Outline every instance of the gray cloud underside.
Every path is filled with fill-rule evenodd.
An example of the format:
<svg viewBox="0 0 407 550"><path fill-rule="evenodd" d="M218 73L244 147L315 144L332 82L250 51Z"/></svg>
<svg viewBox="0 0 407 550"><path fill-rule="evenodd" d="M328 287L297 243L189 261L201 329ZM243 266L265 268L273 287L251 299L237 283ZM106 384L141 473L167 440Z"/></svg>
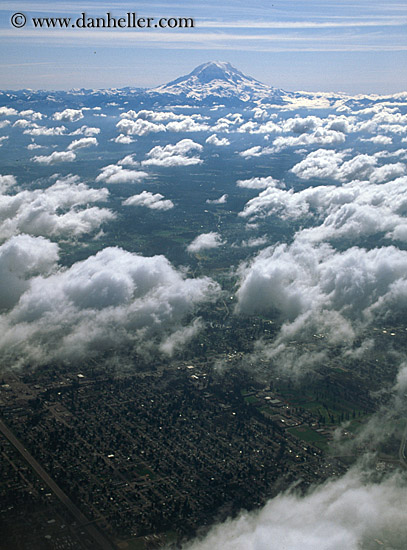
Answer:
<svg viewBox="0 0 407 550"><path fill-rule="evenodd" d="M299 376L327 361L330 346L340 346L343 353L358 353L354 346L359 337L380 320L385 323L389 315L404 315L407 307L407 253L392 246L369 250L353 247L343 252L336 251L327 244L318 245L297 239L290 245L279 245L267 248L258 254L253 261L239 267L240 280L236 294L237 298L236 314L264 314L280 320L281 326L272 341L256 343L251 361L255 363L259 358L292 376ZM300 342L313 342L313 334L319 334L321 338L317 347L302 347ZM360 352L367 351L369 344L364 337L358 348Z"/></svg>
<svg viewBox="0 0 407 550"><path fill-rule="evenodd" d="M0 297L0 308L3 312L0 318L0 350L4 365L39 364L50 361L84 360L104 352L126 348L129 354L153 352L163 338L163 351L171 353L173 348L182 342L180 334L173 336L174 344L169 344L171 335L183 328L182 321L186 315L193 312L197 304L217 297L220 288L208 277L193 279L174 269L164 256L144 257L127 252L119 248L108 248L67 269L60 268L57 263L58 246L45 239L22 235L11 239L0 247L0 264L6 285Z"/></svg>
<svg viewBox="0 0 407 550"><path fill-rule="evenodd" d="M365 481L357 470L353 470L341 479L331 481L312 490L304 497L288 493L280 495L272 500L259 512L243 513L236 519L217 526L202 540L198 540L184 547L184 550L282 550L370 550L381 547L396 550L404 549L407 536L405 501L406 484L400 475L395 475L381 483Z"/></svg>

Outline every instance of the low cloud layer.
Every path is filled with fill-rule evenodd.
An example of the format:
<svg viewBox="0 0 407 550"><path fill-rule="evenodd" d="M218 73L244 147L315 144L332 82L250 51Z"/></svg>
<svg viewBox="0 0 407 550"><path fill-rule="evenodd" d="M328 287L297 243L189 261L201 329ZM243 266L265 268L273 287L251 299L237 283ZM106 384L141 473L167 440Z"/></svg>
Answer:
<svg viewBox="0 0 407 550"><path fill-rule="evenodd" d="M97 146L98 144L97 139L93 137L85 137L74 141L68 146L68 150L70 151L74 151L78 149L91 147L92 146Z"/></svg>
<svg viewBox="0 0 407 550"><path fill-rule="evenodd" d="M0 308L3 312L0 318L0 351L4 365L39 364L50 362L86 360L99 354L126 349L127 361L136 355L145 357L156 354L159 343L163 342L162 352L171 353L173 346L168 343L173 333L174 346L181 343L179 333L185 316L192 313L199 303L215 299L219 291L218 285L206 276L198 279L189 278L174 268L164 256L145 257L127 252L119 248L108 248L66 269L60 268L57 263L58 246L43 238L23 236L15 237L0 247L0 268L8 277L7 291L1 295Z"/></svg>
<svg viewBox="0 0 407 550"><path fill-rule="evenodd" d="M183 139L174 145L156 146L147 153L147 159L142 161L142 165L147 166L152 165L165 167L186 166L201 164L203 161L196 155L203 150L203 146L189 139Z"/></svg>
<svg viewBox="0 0 407 550"><path fill-rule="evenodd" d="M12 175L0 175L0 192L2 193L17 184L16 178Z"/></svg>
<svg viewBox="0 0 407 550"><path fill-rule="evenodd" d="M221 237L218 233L214 232L211 232L199 235L187 246L187 251L190 253L196 253L202 250L217 248L223 244Z"/></svg>
<svg viewBox="0 0 407 550"><path fill-rule="evenodd" d="M218 138L216 134L213 134L207 138L205 142L211 145L213 145L219 147L226 146L230 145L230 141L226 138Z"/></svg>
<svg viewBox="0 0 407 550"><path fill-rule="evenodd" d="M237 187L251 189L266 189L269 187L286 187L283 183L270 176L265 177L253 177L248 179L242 180L238 180L236 183Z"/></svg>
<svg viewBox="0 0 407 550"><path fill-rule="evenodd" d="M63 151L59 152L55 151L49 155L34 156L32 160L37 163L47 165L58 164L56 163L73 162L76 158L76 154L71 151Z"/></svg>
<svg viewBox="0 0 407 550"><path fill-rule="evenodd" d="M31 123L27 129L25 129L23 133L28 135L35 136L57 136L64 135L68 129L64 126L52 127L41 126L34 123Z"/></svg>
<svg viewBox="0 0 407 550"><path fill-rule="evenodd" d="M273 246L261 251L253 261L240 267L240 280L237 292L236 313L250 315L263 314L279 320L281 327L272 341L266 344L259 341L254 353L270 361L270 365L294 376L299 376L326 361L330 347L340 345L343 353L352 350L355 343L374 323L387 321L389 315L395 316L404 314L407 306L407 253L392 246L367 250L355 246L340 253L328 245L314 245L297 239L290 245ZM316 333L321 338L316 349L302 350L301 343L312 342ZM365 345L359 342L360 350Z"/></svg>
<svg viewBox="0 0 407 550"><path fill-rule="evenodd" d="M358 181L368 180L372 183L379 183L400 177L406 174L406 166L401 163L390 164L378 167L378 155L357 154L347 161L350 151L337 152L333 150L318 149L310 154L302 161L293 167L292 172L302 179L323 178L330 178L341 182Z"/></svg>
<svg viewBox="0 0 407 550"><path fill-rule="evenodd" d="M104 202L108 199L109 193L107 189L93 189L80 182L78 177L71 176L57 180L51 187L29 191L21 191L15 194L10 194L9 185L5 186L9 194L0 194L0 241L21 233L25 233L35 236L60 237L70 238L94 231L103 224L115 218L114 214L110 209L93 206L89 206L90 203Z"/></svg>
<svg viewBox="0 0 407 550"><path fill-rule="evenodd" d="M407 281L407 252L393 247L387 247L369 250L354 247L339 253L327 245L313 246L297 240L291 245L280 245L263 250L249 266L241 269L241 282L237 294L240 311L254 312L278 311L287 319L294 319L304 313L323 308L333 309L344 312L348 316L354 318L368 315L367 308L380 308L384 301L390 301L390 295L403 286L402 282Z"/></svg>
<svg viewBox="0 0 407 550"><path fill-rule="evenodd" d="M311 187L295 193L293 189L287 190L268 185L258 196L248 201L240 215L252 221L270 216L278 216L285 220L311 220L313 227L301 232L302 240L319 241L343 238L355 239L381 233L388 239L395 241L407 241L406 199L407 184L406 167L402 162L378 165L378 156L358 155L345 162L346 152L318 150L310 154L291 170L302 179L325 178L337 179L342 185L323 185ZM267 178L255 178L237 183L241 186L259 188L267 183Z"/></svg>
<svg viewBox="0 0 407 550"><path fill-rule="evenodd" d="M223 194L223 195L216 199L207 199L206 202L208 204L224 204L226 203L228 198L228 194Z"/></svg>
<svg viewBox="0 0 407 550"><path fill-rule="evenodd" d="M148 191L144 191L138 195L134 195L123 201L123 205L128 206L143 206L153 210L161 210L163 211L171 209L174 207L173 201L164 199L164 196L159 193L154 194Z"/></svg>
<svg viewBox="0 0 407 550"><path fill-rule="evenodd" d="M12 238L4 244L0 246L0 270L2 283L0 293L0 311L4 311L15 306L22 295L29 289L31 277L50 274L58 258L58 246L41 237L34 238L28 235L20 235Z"/></svg>
<svg viewBox="0 0 407 550"><path fill-rule="evenodd" d="M101 168L101 174L97 175L96 182L104 182L108 184L135 183L141 182L148 177L148 173L144 171L138 170L134 170L126 169L119 165L109 165Z"/></svg>
<svg viewBox="0 0 407 550"><path fill-rule="evenodd" d="M121 114L121 119L116 126L121 134L126 135L131 135L144 136L151 133L166 132L202 132L210 130L210 126L205 121L206 118L199 114L187 115L164 111L139 110L138 112L131 110Z"/></svg>
<svg viewBox="0 0 407 550"><path fill-rule="evenodd" d="M76 109L68 108L64 110L59 112L55 112L53 116L53 120L61 121L74 122L83 118L84 117L82 109Z"/></svg>
<svg viewBox="0 0 407 550"><path fill-rule="evenodd" d="M407 536L406 516L404 503L405 499L406 484L400 475L395 475L381 483L365 480L357 470L353 470L341 479L330 481L312 490L304 497L289 493L282 494L272 500L259 512L243 513L236 519L217 526L203 539L184 546L184 550L210 550L214 549L231 550L356 550L380 548L403 550Z"/></svg>

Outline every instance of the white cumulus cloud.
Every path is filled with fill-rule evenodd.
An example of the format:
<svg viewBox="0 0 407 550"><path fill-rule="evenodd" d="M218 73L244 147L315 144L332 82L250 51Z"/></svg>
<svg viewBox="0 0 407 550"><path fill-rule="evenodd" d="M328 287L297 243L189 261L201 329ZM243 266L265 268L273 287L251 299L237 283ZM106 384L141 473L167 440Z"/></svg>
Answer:
<svg viewBox="0 0 407 550"><path fill-rule="evenodd" d="M208 204L224 204L226 203L228 198L228 194L224 194L217 199L210 200L212 199L207 199L206 202Z"/></svg>
<svg viewBox="0 0 407 550"><path fill-rule="evenodd" d="M269 187L285 187L284 183L281 182L270 176L265 177L254 177L244 180L238 180L236 183L237 186L241 188L256 189L265 189Z"/></svg>
<svg viewBox="0 0 407 550"><path fill-rule="evenodd" d="M25 233L36 236L58 237L56 236L74 237L97 230L103 223L114 219L115 215L109 209L88 205L92 203L107 200L109 194L107 189L93 189L78 181L78 177L67 177L56 181L53 185L45 189L27 190L14 194L0 195L0 240L2 241L14 235Z"/></svg>
<svg viewBox="0 0 407 550"><path fill-rule="evenodd" d="M144 191L138 195L134 195L125 200L122 204L128 206L143 206L155 210L168 210L173 208L175 206L171 200L165 200L164 196L159 193L154 194L148 191Z"/></svg>
<svg viewBox="0 0 407 550"><path fill-rule="evenodd" d="M37 163L41 164L50 165L65 162L73 162L76 158L75 152L69 151L63 151L59 152L55 151L49 155L34 156L31 160Z"/></svg>
<svg viewBox="0 0 407 550"><path fill-rule="evenodd" d="M103 181L108 184L131 183L137 183L143 180L148 177L148 173L143 171L138 171L126 169L121 166L115 165L109 165L101 169L101 174L96 178L96 182Z"/></svg>
<svg viewBox="0 0 407 550"><path fill-rule="evenodd" d="M147 153L147 159L142 161L141 165L154 165L166 167L195 165L203 162L199 157L195 155L203 150L203 146L190 139L184 139L173 145L156 146Z"/></svg>
<svg viewBox="0 0 407 550"><path fill-rule="evenodd" d="M69 145L67 149L70 151L75 151L82 148L85 148L98 145L98 142L96 138L92 137L85 137L74 141Z"/></svg>
<svg viewBox="0 0 407 550"><path fill-rule="evenodd" d="M82 110L83 109L74 109L68 108L60 112L55 112L52 117L54 120L61 121L74 122L83 118L84 116Z"/></svg>
<svg viewBox="0 0 407 550"><path fill-rule="evenodd" d="M187 251L191 253L196 253L201 251L201 250L217 248L223 244L221 237L218 233L214 232L208 232L210 233L205 233L197 236L187 247Z"/></svg>
<svg viewBox="0 0 407 550"><path fill-rule="evenodd" d="M42 238L22 236L9 241L0 247L0 268L7 276L11 283L5 287L4 296L0 296L3 312L0 316L0 354L3 358L2 365L16 365L29 362L33 366L51 361L77 361L109 353L119 353L126 348L126 357L156 353L160 342L166 343L172 334L189 325L183 323L184 318L192 314L199 303L217 299L220 287L209 278L187 278L184 273L176 270L164 256L145 257L116 248L107 248L92 256L67 268L60 268L56 262L58 251L57 246ZM175 345L180 342L179 333L174 335ZM192 327L197 328L192 318Z"/></svg>
<svg viewBox="0 0 407 550"><path fill-rule="evenodd" d="M230 141L226 138L218 138L216 134L213 134L206 139L206 143L207 143L211 145L218 146L218 147L230 145Z"/></svg>
<svg viewBox="0 0 407 550"><path fill-rule="evenodd" d="M50 127L42 126L32 123L30 127L26 129L23 133L28 135L35 136L53 136L64 135L68 129L64 126L54 127Z"/></svg>

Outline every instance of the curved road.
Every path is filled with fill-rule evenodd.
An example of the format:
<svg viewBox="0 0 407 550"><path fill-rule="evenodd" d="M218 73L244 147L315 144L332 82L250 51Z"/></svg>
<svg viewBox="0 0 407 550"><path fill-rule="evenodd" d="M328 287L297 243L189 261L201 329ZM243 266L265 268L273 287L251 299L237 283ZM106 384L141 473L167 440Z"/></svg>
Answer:
<svg viewBox="0 0 407 550"><path fill-rule="evenodd" d="M399 459L402 466L406 469L407 469L407 461L405 453L407 441L407 425L406 425L400 445L399 452Z"/></svg>

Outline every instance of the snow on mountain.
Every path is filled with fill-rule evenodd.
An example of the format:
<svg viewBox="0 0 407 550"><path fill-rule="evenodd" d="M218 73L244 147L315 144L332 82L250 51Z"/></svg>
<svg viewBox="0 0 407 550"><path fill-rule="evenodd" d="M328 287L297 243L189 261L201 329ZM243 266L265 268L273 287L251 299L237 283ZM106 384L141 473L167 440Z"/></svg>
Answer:
<svg viewBox="0 0 407 550"><path fill-rule="evenodd" d="M311 92L305 91L289 92L269 86L243 73L227 62L206 62L197 67L193 71L170 82L151 89L146 89L132 86L123 88L101 89L76 89L68 91L54 91L25 89L16 91L8 90L0 91L0 103L4 105L13 105L28 102L32 108L43 109L44 114L68 105L74 108L113 107L115 102L118 106L128 106L130 100L132 108L155 109L164 105L211 106L216 105L240 108L245 106L260 105L280 105L287 109L320 109L331 108L355 110L361 109L368 105L382 102L395 103L405 100L406 92L387 96L371 95L363 95L351 96L345 93Z"/></svg>
<svg viewBox="0 0 407 550"><path fill-rule="evenodd" d="M180 96L198 101L209 99L236 99L243 102L268 99L285 94L282 90L278 90L266 85L251 77L247 76L227 62L220 62L218 61L205 63L197 67L190 73L164 85L152 89L148 92L154 95L156 94L172 96Z"/></svg>

